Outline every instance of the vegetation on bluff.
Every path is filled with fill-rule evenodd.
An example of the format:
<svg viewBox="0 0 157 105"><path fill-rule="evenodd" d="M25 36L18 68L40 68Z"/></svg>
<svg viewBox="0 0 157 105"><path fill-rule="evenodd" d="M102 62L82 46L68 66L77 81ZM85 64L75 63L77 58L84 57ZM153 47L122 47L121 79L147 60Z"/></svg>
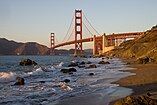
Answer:
<svg viewBox="0 0 157 105"><path fill-rule="evenodd" d="M149 63L157 63L157 26L155 26L150 30L146 31L146 34L145 34L134 40L130 40L123 43L117 48L111 51L106 53L106 55L117 57L125 58L129 58L131 59L135 58L136 62L139 63L144 63L142 64Z"/></svg>

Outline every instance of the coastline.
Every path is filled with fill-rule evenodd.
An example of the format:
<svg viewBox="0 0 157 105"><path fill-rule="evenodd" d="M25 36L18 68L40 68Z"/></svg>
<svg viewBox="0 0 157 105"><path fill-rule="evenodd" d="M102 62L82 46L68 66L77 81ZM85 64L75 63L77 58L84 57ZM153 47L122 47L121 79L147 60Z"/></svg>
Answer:
<svg viewBox="0 0 157 105"><path fill-rule="evenodd" d="M153 96L150 96L150 98L155 99L157 99L157 76L156 78L157 72L157 64L140 64L130 63L130 61L129 60L125 60L123 59L124 62L128 64L128 67L132 68L136 68L133 70L120 70L123 72L136 73L136 75L134 75L119 79L119 80L111 83L115 84L119 84L120 91L125 91L125 88L131 89L132 91L129 96L139 96L143 95L147 96L148 91ZM120 99L120 97L115 99L116 100L110 101L112 99L109 99L98 93L92 93L94 94L85 95L81 95L77 97L70 97L70 99L61 100L58 104L58 102L55 104L53 105L96 105L94 104L99 103L101 105L108 105L103 102L105 102L104 99L108 101L109 101L109 105L114 105L115 102ZM126 94L125 96L127 96Z"/></svg>
<svg viewBox="0 0 157 105"><path fill-rule="evenodd" d="M132 68L137 68L134 70L121 70L124 72L136 73L136 75L130 76L123 78L122 78L119 80L112 83L114 84L118 84L122 87L124 87L129 88L133 90L133 93L129 96L139 96L143 95L147 96L147 93L150 93L151 95L152 96L148 96L153 99L157 99L157 75L156 77L157 73L157 64L139 64L131 63L130 65L130 61L123 61L125 62L129 62L129 65L128 66ZM110 104L108 105L114 105L114 104L117 100L110 102Z"/></svg>

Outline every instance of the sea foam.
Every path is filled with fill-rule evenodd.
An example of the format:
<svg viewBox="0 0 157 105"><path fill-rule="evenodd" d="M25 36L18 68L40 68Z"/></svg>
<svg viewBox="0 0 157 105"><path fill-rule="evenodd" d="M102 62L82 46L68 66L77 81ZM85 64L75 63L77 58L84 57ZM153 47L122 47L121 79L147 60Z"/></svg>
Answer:
<svg viewBox="0 0 157 105"><path fill-rule="evenodd" d="M8 72L0 72L0 82L6 82L15 81L17 76L16 73L10 72L6 73Z"/></svg>

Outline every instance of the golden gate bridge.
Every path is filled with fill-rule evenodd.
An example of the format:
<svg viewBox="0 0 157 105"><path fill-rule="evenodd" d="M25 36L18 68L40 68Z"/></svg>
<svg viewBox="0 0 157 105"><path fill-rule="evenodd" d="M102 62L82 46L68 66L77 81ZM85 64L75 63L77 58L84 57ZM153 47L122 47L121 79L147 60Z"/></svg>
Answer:
<svg viewBox="0 0 157 105"><path fill-rule="evenodd" d="M127 40L125 39L132 38L136 38L146 33L144 32L135 32L119 33L115 33L106 35L105 33L102 35L99 34L97 30L93 27L86 17L82 12L82 10L75 10L73 18L68 29L68 31L62 42L63 43L55 44L55 34L53 33L50 34L50 44L51 42L50 50L50 54L53 55L56 53L54 51L55 49L56 48L68 45L74 44L74 56L82 56L83 54L83 48L82 43L89 42L93 42L93 55L97 55L103 52L105 52L109 50L114 48L114 46L118 46L123 42ZM74 25L73 29L68 38L68 40L70 39L74 32L74 40L69 41L66 41L65 40L69 32L70 28L72 25L72 24L74 20ZM83 38L83 32L82 34L83 29L83 25L91 35L91 37L87 38ZM83 15L90 26L98 35L96 35L92 34L92 33L87 26L83 21Z"/></svg>

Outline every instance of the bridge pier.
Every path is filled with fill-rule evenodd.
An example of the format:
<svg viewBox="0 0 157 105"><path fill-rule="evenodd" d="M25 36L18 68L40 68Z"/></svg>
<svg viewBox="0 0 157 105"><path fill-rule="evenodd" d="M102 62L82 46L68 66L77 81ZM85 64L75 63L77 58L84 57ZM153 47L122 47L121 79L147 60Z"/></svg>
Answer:
<svg viewBox="0 0 157 105"><path fill-rule="evenodd" d="M102 37L102 45L103 53L105 51L105 47L109 46L108 45L108 39L105 33L104 34Z"/></svg>
<svg viewBox="0 0 157 105"><path fill-rule="evenodd" d="M50 35L50 55L54 55L55 54L54 50L55 42L55 35L56 34L52 33Z"/></svg>
<svg viewBox="0 0 157 105"><path fill-rule="evenodd" d="M82 10L75 10L75 42L74 55L75 57L80 56L82 56L82 52L83 54L82 49ZM78 40L81 40L79 43Z"/></svg>
<svg viewBox="0 0 157 105"><path fill-rule="evenodd" d="M96 35L94 35L93 40L93 55L96 55Z"/></svg>

